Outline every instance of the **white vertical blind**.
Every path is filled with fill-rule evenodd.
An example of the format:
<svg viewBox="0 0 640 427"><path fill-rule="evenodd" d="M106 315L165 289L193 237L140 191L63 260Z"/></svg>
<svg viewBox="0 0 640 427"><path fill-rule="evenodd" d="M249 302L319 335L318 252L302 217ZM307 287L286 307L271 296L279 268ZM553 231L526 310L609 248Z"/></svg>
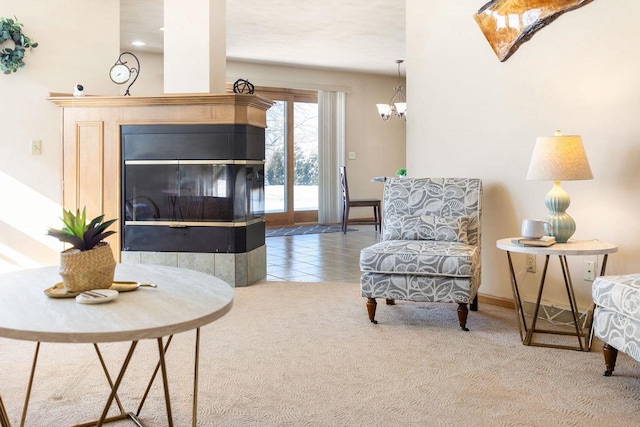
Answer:
<svg viewBox="0 0 640 427"><path fill-rule="evenodd" d="M346 92L318 91L319 148L318 152L319 180L318 223L324 224L340 223L342 204L339 176L339 167L345 164L345 114Z"/></svg>

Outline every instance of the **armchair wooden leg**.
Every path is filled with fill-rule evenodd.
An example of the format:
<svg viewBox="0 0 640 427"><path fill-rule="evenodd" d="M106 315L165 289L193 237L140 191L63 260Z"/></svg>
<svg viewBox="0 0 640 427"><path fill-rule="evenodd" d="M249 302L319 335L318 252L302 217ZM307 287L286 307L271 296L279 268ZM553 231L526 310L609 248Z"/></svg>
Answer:
<svg viewBox="0 0 640 427"><path fill-rule="evenodd" d="M470 310L473 311L478 311L478 296L477 293L470 305Z"/></svg>
<svg viewBox="0 0 640 427"><path fill-rule="evenodd" d="M366 304L369 318L372 323L377 324L378 322L374 319L377 306L377 302L376 302L375 298L367 298L367 302Z"/></svg>
<svg viewBox="0 0 640 427"><path fill-rule="evenodd" d="M611 376L614 370L618 354L618 350L606 343L605 343L603 347L603 353L605 361L606 369L603 376Z"/></svg>
<svg viewBox="0 0 640 427"><path fill-rule="evenodd" d="M469 330L466 326L467 319L468 313L468 309L467 304L463 303L459 303L458 312L459 323L462 330L465 331L469 331Z"/></svg>
<svg viewBox="0 0 640 427"><path fill-rule="evenodd" d="M386 304L389 305L395 305L395 301L396 300L387 298L386 300Z"/></svg>

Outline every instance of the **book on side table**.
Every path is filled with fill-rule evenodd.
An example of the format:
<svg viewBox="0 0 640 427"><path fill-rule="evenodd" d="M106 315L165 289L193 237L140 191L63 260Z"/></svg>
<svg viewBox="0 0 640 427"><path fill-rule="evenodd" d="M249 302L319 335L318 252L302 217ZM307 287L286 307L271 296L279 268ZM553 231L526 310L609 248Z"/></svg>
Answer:
<svg viewBox="0 0 640 427"><path fill-rule="evenodd" d="M556 243L556 238L553 236L544 236L539 239L533 239L521 237L512 239L512 243L521 246L528 246L547 247L552 245Z"/></svg>

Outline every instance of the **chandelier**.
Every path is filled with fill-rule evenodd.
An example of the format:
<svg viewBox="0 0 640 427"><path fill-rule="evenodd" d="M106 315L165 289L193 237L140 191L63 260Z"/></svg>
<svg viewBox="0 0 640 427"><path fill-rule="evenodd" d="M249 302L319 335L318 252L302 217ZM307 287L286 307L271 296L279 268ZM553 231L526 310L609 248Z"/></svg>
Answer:
<svg viewBox="0 0 640 427"><path fill-rule="evenodd" d="M394 93L388 104L376 104L379 113L381 118L386 121L390 119L394 115L400 118L406 118L406 109L407 109L405 96L402 90L400 71L400 65L405 61L401 60L394 61L398 64L398 80L396 85L393 89Z"/></svg>

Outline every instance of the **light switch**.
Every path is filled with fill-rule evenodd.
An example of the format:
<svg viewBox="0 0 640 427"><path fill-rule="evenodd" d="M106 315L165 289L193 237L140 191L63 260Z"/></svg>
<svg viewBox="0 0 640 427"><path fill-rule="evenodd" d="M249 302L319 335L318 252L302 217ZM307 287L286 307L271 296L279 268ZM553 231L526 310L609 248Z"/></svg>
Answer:
<svg viewBox="0 0 640 427"><path fill-rule="evenodd" d="M30 151L31 155L41 155L42 151L41 150L41 140L31 140L30 143Z"/></svg>
<svg viewBox="0 0 640 427"><path fill-rule="evenodd" d="M356 158L356 153L354 152L349 152L348 155L349 160L355 160Z"/></svg>

